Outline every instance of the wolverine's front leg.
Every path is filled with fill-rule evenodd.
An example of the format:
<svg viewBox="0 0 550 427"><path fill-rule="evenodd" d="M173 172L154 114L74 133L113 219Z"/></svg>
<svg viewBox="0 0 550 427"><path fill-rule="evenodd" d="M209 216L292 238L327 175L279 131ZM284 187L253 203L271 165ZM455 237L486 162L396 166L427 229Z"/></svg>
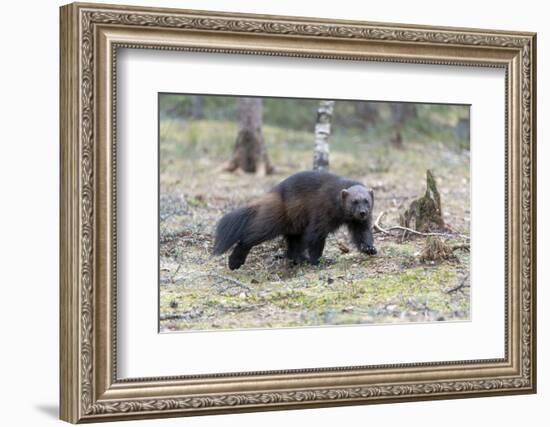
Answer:
<svg viewBox="0 0 550 427"><path fill-rule="evenodd" d="M303 237L302 235L284 235L287 243L287 251L286 255L288 259L289 259L295 264L299 264L303 262L305 258L303 252L304 252Z"/></svg>
<svg viewBox="0 0 550 427"><path fill-rule="evenodd" d="M309 257L309 262L313 265L317 265L324 250L326 239L325 237L318 237L310 242L308 247Z"/></svg>
<svg viewBox="0 0 550 427"><path fill-rule="evenodd" d="M378 252L374 246L374 239L372 229L369 222L356 222L348 224L348 228L350 232L353 242L359 251L365 253L369 255L374 255Z"/></svg>
<svg viewBox="0 0 550 427"><path fill-rule="evenodd" d="M305 237L308 250L309 262L314 265L318 264L323 252L325 245L327 234L323 226L318 226L314 223L307 228Z"/></svg>

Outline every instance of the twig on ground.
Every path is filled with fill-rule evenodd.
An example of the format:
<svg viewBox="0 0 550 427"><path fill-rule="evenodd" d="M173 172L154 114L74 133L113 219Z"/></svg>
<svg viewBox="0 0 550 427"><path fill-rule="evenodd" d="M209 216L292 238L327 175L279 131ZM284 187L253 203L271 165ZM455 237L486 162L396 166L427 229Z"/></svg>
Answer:
<svg viewBox="0 0 550 427"><path fill-rule="evenodd" d="M466 283L466 282L469 277L469 275L466 275L460 283L456 286L450 289L445 291L448 294L455 292L466 287L468 287L471 285L467 284Z"/></svg>
<svg viewBox="0 0 550 427"><path fill-rule="evenodd" d="M410 228L397 225L395 225L385 229L380 226L380 221L383 216L386 212L382 211L378 216L374 224L374 228L381 232L385 234L391 234L391 231L396 230L402 230L405 232L409 232L413 234L424 236L433 236L450 237L454 237L458 236L469 240L469 236L464 235L456 233L440 233L430 232L428 233L420 232Z"/></svg>
<svg viewBox="0 0 550 427"><path fill-rule="evenodd" d="M159 319L160 320L162 321L167 320L177 320L182 318L182 316L177 314L160 314Z"/></svg>
<svg viewBox="0 0 550 427"><path fill-rule="evenodd" d="M225 313L237 313L248 312L253 311L259 308L264 307L268 304L264 301L259 303L246 305L230 306L224 306L223 308L219 309Z"/></svg>
<svg viewBox="0 0 550 427"><path fill-rule="evenodd" d="M161 222L165 222L166 221L177 214L173 213L166 213L168 214L159 215L160 217Z"/></svg>
<svg viewBox="0 0 550 427"><path fill-rule="evenodd" d="M160 314L159 319L159 320L163 321L168 320L192 320L196 318L201 317L203 314L203 310L190 310L190 311L179 313Z"/></svg>
<svg viewBox="0 0 550 427"><path fill-rule="evenodd" d="M204 275L200 275L202 276L215 277L222 280L232 283L232 284L248 291L252 291L252 289L244 283L238 280L231 277L230 277L215 273L205 273Z"/></svg>
<svg viewBox="0 0 550 427"><path fill-rule="evenodd" d="M173 283L175 278L179 271L181 267L181 264L178 264L176 271L174 272L170 280L171 280L172 284Z"/></svg>
<svg viewBox="0 0 550 427"><path fill-rule="evenodd" d="M377 195L376 200L399 200L403 199L404 200L409 199L412 197L410 196L378 196Z"/></svg>
<svg viewBox="0 0 550 427"><path fill-rule="evenodd" d="M470 245L468 244L461 244L452 246L453 251L462 249L469 252L470 250Z"/></svg>

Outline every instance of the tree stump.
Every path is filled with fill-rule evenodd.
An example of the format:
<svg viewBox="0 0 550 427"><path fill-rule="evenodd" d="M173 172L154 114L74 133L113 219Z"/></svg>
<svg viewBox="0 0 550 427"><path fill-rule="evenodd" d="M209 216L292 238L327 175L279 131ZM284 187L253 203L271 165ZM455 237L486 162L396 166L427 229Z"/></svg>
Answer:
<svg viewBox="0 0 550 427"><path fill-rule="evenodd" d="M241 129L238 134L236 140L232 159L226 167L225 171L232 172L239 169L247 173L255 173L259 175L271 174L274 169L270 162L266 152L261 133L247 129Z"/></svg>
<svg viewBox="0 0 550 427"><path fill-rule="evenodd" d="M453 251L453 249L440 238L436 236L428 236L425 243L425 246L420 256L420 262L434 262L446 260L456 260L456 257Z"/></svg>
<svg viewBox="0 0 550 427"><path fill-rule="evenodd" d="M424 196L413 201L408 208L400 217L400 225L404 227L410 228L420 232L427 232L446 231L447 229L443 220L441 206L440 196L435 179L431 171L427 169L427 187Z"/></svg>

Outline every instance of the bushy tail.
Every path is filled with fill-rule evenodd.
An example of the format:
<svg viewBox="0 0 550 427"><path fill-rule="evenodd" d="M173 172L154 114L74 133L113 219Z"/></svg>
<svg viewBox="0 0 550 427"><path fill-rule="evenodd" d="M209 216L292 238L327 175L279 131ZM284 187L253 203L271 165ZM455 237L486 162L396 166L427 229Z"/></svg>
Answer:
<svg viewBox="0 0 550 427"><path fill-rule="evenodd" d="M217 225L213 254L218 255L222 254L231 248L236 243L240 241L245 236L251 220L255 213L255 209L252 207L244 207L235 210L223 216L219 221Z"/></svg>

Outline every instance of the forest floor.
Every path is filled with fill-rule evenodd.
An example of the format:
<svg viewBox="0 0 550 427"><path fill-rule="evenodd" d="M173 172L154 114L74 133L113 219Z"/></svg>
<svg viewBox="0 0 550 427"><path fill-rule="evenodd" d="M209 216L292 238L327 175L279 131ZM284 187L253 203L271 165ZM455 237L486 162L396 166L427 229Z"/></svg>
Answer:
<svg viewBox="0 0 550 427"><path fill-rule="evenodd" d="M160 131L160 328L161 332L194 330L264 328L353 324L468 320L470 315L470 255L468 250L456 249L452 259L434 262L420 260L427 237L410 235L405 236L400 232L374 234L378 255L368 256L357 252L352 246L344 228L329 237L320 265L291 266L284 257L284 241L280 238L253 248L244 266L234 272L227 268L227 255L216 257L211 255L215 225L222 215L260 195L294 172L311 169L313 135L306 132L288 132L277 128L263 127L269 157L276 168L275 174L263 177L220 172L223 162L229 159L237 130L233 123L209 121L186 122L163 118ZM414 199L423 195L426 187L426 168L433 171L441 194L444 219L454 233L443 238L451 246L467 245L470 231L470 152L445 139L445 134L427 136L419 132L409 131L404 139L404 148L394 148L388 142L389 135L372 133L331 136L331 172L362 181L375 191L374 219L384 210L383 228L398 224L399 216Z"/></svg>

